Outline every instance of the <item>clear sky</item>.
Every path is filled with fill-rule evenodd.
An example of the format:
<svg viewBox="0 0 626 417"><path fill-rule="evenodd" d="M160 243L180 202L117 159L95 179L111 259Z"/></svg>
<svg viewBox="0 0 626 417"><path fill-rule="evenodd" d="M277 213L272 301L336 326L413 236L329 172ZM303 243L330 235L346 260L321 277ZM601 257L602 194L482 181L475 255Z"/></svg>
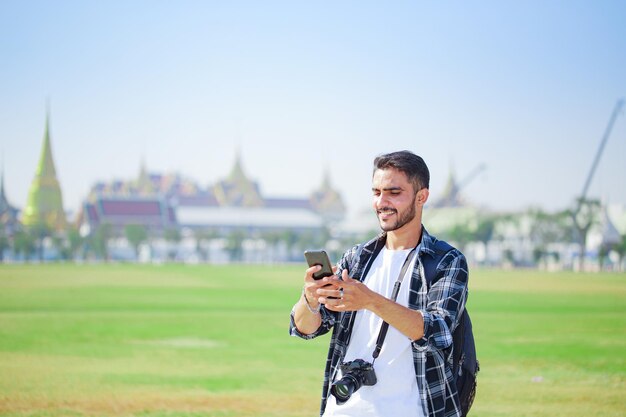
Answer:
<svg viewBox="0 0 626 417"><path fill-rule="evenodd" d="M45 124L46 100L50 98L52 147L66 208L76 211L94 181L136 178L142 158L151 172L177 171L206 186L227 175L239 147L245 169L267 196L306 196L321 183L325 168L353 211L370 206L371 159L381 153L408 148L424 157L431 170L431 196L440 193L452 167L460 181L483 162L488 168L463 188L469 201L498 210L517 210L534 205L550 210L567 208L580 193L616 101L626 95L626 2L622 1L193 1L53 1L1 0L0 5L0 146L7 194L12 204L23 208L39 156ZM624 110L617 120L588 195L626 204L626 116Z"/></svg>

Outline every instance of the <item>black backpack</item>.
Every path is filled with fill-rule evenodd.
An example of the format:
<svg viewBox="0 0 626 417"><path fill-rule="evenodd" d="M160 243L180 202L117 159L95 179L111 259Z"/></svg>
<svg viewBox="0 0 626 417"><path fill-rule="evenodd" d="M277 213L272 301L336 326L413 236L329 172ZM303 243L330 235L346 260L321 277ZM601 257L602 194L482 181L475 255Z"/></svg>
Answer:
<svg viewBox="0 0 626 417"><path fill-rule="evenodd" d="M475 344L473 335L472 324L467 309L464 309L458 324L453 333L453 361L452 372L455 377L459 400L461 408L462 417L466 416L470 409L474 400L476 391L477 381L476 377L479 370L479 363L476 356ZM446 242L441 240L437 240L434 247L435 253L434 257L426 256L422 258L426 282L430 286L435 276L437 266L447 253L454 248ZM360 244L349 268L352 269L352 262L358 258L365 244ZM371 259L364 271L364 275L366 275L371 265Z"/></svg>
<svg viewBox="0 0 626 417"><path fill-rule="evenodd" d="M462 416L465 417L472 405L476 394L477 379L477 374L480 370L479 363L476 356L476 352L471 320L467 309L465 308L453 333L453 361L452 372L455 377L459 400L461 406ZM435 244L435 254L433 257L425 256L422 259L426 281L430 287L436 272L436 268L442 259L448 252L454 248L446 242L438 239Z"/></svg>

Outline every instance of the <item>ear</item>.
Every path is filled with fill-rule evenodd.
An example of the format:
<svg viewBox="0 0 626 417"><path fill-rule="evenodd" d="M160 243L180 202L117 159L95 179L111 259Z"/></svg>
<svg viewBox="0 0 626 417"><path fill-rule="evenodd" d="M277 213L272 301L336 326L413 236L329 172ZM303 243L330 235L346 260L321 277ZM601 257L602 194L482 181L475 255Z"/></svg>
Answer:
<svg viewBox="0 0 626 417"><path fill-rule="evenodd" d="M424 188L417 192L416 202L418 205L423 206L427 202L429 195L429 189L425 188Z"/></svg>

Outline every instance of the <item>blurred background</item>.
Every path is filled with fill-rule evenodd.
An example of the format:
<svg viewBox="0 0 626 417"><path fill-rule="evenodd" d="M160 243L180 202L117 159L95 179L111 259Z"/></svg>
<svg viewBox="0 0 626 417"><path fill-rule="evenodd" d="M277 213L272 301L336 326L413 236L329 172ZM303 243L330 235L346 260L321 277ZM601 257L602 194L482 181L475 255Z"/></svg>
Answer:
<svg viewBox="0 0 626 417"><path fill-rule="evenodd" d="M406 148L424 157L431 171L431 194L424 221L427 230L458 245L474 265L584 270L623 270L626 247L626 123L622 99L626 94L626 4L620 1L435 2L143 1L5 1L0 2L0 141L2 181L0 204L0 254L4 262L69 260L210 263L302 262L302 249L324 246L336 260L346 248L378 232L370 204L371 162L376 155Z"/></svg>
<svg viewBox="0 0 626 417"><path fill-rule="evenodd" d="M477 398L471 412L481 416L625 416L623 396L626 386L626 183L626 4L622 1L425 2L411 1L69 1L0 0L0 417L103 417L291 417L316 415L328 338L307 342L287 336L287 314L301 292L305 249L324 248L335 262L347 248L380 232L371 205L372 161L378 154L407 149L423 157L431 170L430 196L423 219L427 231L461 248L471 265L469 304L481 367Z"/></svg>

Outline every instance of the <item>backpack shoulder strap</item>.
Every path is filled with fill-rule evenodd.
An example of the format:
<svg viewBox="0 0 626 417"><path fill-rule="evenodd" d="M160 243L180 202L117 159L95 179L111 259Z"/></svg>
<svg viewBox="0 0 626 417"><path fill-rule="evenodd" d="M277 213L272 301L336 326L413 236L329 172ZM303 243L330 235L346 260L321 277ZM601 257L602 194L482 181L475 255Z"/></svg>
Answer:
<svg viewBox="0 0 626 417"><path fill-rule="evenodd" d="M458 324L452 333L453 341L452 345L453 349L452 356L452 372L455 378L459 399L461 406L462 416L466 416L473 402L476 389L476 377L480 367L477 359L474 339L472 325L467 309L463 309L458 321ZM436 240L434 248L435 252L434 256L426 255L421 258L427 283L429 287L435 278L437 267L445 255L454 248L446 242L441 240Z"/></svg>
<svg viewBox="0 0 626 417"><path fill-rule="evenodd" d="M371 266L373 261L380 252L384 244L384 240L381 240L381 236L374 239L360 244L359 244L353 254L350 258L348 262L348 269L350 274L353 279L357 279L362 281L367 275ZM354 276L352 275L358 262L361 262L362 253L364 249L368 245L373 247L371 256L367 260L367 262L361 272L359 276Z"/></svg>
<svg viewBox="0 0 626 417"><path fill-rule="evenodd" d="M421 258L427 284L430 286L435 277L437 267L440 262L446 254L450 251L454 249L451 245L446 242L442 240L436 240L434 248L435 253L433 256L427 255Z"/></svg>

